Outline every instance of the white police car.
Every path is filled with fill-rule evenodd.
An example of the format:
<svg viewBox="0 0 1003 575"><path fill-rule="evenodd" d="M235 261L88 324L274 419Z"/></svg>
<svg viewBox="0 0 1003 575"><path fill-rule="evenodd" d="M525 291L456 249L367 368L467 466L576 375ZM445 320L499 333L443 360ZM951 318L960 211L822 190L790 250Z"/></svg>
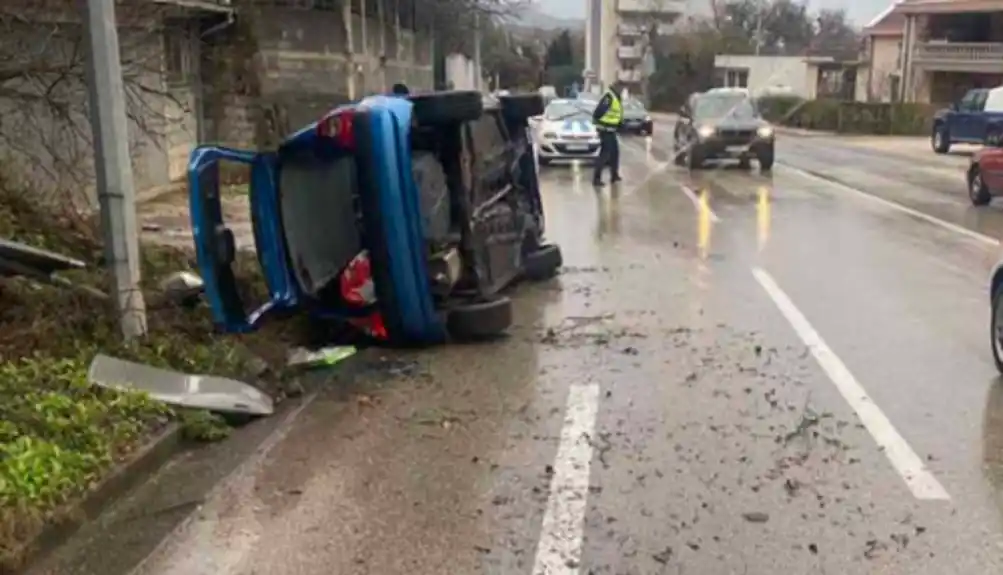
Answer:
<svg viewBox="0 0 1003 575"><path fill-rule="evenodd" d="M592 121L592 107L579 100L559 99L550 102L541 116L532 120L534 145L540 165L545 165L554 161L571 160L592 161L598 157L600 146L599 135Z"/></svg>

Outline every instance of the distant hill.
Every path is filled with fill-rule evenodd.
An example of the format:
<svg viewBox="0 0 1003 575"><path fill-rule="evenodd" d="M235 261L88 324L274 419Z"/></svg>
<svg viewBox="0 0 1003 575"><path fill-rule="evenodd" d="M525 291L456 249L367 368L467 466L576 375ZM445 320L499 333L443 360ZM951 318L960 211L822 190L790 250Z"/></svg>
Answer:
<svg viewBox="0 0 1003 575"><path fill-rule="evenodd" d="M577 30L582 30L585 26L585 19L556 17L542 12L539 8L534 5L530 5L521 11L519 15L510 20L509 25L513 26L546 30L566 29Z"/></svg>

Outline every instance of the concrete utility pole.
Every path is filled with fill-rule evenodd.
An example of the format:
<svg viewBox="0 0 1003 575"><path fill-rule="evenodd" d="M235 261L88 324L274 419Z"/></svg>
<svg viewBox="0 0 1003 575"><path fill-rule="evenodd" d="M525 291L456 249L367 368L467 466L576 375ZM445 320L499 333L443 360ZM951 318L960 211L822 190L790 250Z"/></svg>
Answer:
<svg viewBox="0 0 1003 575"><path fill-rule="evenodd" d="M127 341L145 335L147 330L145 302L140 287L140 259L136 215L134 183L130 156L126 106L115 13L115 0L78 0L87 34L88 56L87 65L90 111L93 136L96 175L106 261L112 267L113 287L122 334Z"/></svg>
<svg viewBox="0 0 1003 575"><path fill-rule="evenodd" d="M757 14L755 38L755 55L760 56L763 40L762 41L763 28L763 20L765 7L762 1L757 2Z"/></svg>
<svg viewBox="0 0 1003 575"><path fill-rule="evenodd" d="M474 50L475 76L474 80L475 84L474 89L481 91L483 82L482 79L483 74L482 69L481 38L481 18L480 14L475 15L474 36Z"/></svg>

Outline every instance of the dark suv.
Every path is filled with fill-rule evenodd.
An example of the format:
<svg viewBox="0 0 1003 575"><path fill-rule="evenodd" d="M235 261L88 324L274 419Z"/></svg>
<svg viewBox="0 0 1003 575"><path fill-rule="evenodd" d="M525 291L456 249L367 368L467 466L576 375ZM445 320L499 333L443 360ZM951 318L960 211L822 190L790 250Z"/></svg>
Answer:
<svg viewBox="0 0 1003 575"><path fill-rule="evenodd" d="M698 169L709 159L737 159L743 167L748 167L752 158L756 158L762 171L770 171L774 162L774 131L771 125L762 118L754 101L745 89L719 88L702 93L694 94L680 112L674 134L674 154L676 165L684 165L692 169Z"/></svg>

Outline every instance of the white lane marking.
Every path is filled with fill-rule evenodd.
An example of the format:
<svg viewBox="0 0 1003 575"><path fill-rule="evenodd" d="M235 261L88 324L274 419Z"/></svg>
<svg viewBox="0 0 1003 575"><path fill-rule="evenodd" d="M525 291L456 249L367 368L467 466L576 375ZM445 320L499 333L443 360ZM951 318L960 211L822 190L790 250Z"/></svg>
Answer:
<svg viewBox="0 0 1003 575"><path fill-rule="evenodd" d="M670 164L669 162L662 162L654 165L649 168L644 178L638 183L630 188L626 193L627 195L632 194L643 188L655 177L662 174Z"/></svg>
<svg viewBox="0 0 1003 575"><path fill-rule="evenodd" d="M756 279L791 325L799 337L811 352L820 366L855 412L894 468L904 480L914 497L923 500L949 500L950 496L884 414L868 395L846 366L831 349L770 275L760 268L754 268L752 272Z"/></svg>
<svg viewBox="0 0 1003 575"><path fill-rule="evenodd" d="M679 186L682 191L689 199L699 213L706 211L712 223L720 223L721 219L708 207L705 206L702 202L699 194L694 190L686 185L680 184Z"/></svg>
<svg viewBox="0 0 1003 575"><path fill-rule="evenodd" d="M597 384L572 384L570 388L559 447L554 463L548 503L542 524L532 575L578 575L582 552L584 523L590 477L590 467L593 454L592 439L596 425L600 389Z"/></svg>
<svg viewBox="0 0 1003 575"><path fill-rule="evenodd" d="M786 170L806 178L839 188L881 205L966 237L977 242L995 247L1000 245L1000 241L995 238L976 232L962 226L943 220L920 211L849 186L845 184L824 178L784 163L782 167Z"/></svg>

